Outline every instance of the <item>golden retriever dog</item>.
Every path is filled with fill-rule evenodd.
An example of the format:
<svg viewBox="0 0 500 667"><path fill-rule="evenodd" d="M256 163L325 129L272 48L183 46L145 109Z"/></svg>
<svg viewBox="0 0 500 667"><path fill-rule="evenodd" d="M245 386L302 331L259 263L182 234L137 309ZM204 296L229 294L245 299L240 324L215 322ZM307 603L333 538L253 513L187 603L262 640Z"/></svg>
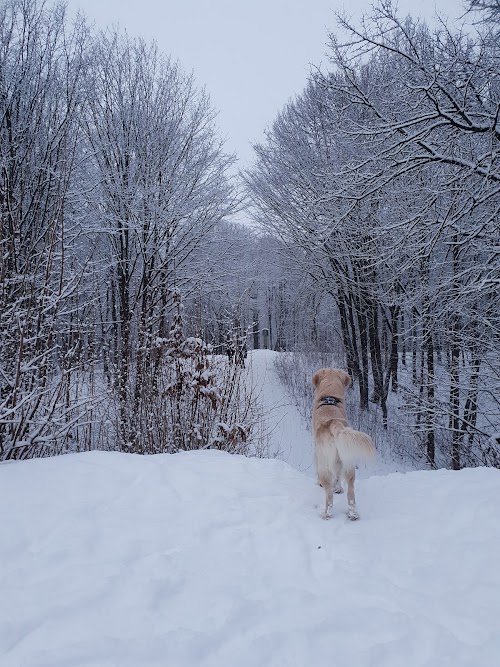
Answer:
<svg viewBox="0 0 500 667"><path fill-rule="evenodd" d="M345 407L345 390L351 383L351 378L345 371L332 368L323 368L313 375L312 382L315 388L313 406L312 424L315 447L315 462L319 483L325 491L325 510L321 517L328 519L332 517L333 493L342 493L341 477L347 481L348 519L355 520L359 518L355 503L354 485L355 477L355 466L358 461L373 457L376 451L372 439L365 433L353 430L348 424Z"/></svg>

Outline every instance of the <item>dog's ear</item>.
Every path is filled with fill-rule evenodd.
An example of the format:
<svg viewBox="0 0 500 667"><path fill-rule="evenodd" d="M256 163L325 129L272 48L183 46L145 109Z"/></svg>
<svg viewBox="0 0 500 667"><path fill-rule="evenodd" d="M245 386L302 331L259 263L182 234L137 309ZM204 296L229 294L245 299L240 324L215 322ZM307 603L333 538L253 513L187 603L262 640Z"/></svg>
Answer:
<svg viewBox="0 0 500 667"><path fill-rule="evenodd" d="M325 370L327 369L321 369L315 373L312 378L312 382L315 387L317 387L317 386L325 376Z"/></svg>
<svg viewBox="0 0 500 667"><path fill-rule="evenodd" d="M351 385L352 379L348 373L340 369L339 373L342 381L345 387L349 387Z"/></svg>

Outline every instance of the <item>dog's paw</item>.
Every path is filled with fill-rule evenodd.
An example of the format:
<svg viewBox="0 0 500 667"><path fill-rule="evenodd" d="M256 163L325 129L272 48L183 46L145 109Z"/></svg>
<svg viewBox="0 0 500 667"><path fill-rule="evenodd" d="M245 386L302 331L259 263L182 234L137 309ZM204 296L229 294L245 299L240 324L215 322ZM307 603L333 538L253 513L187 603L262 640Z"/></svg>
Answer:
<svg viewBox="0 0 500 667"><path fill-rule="evenodd" d="M333 518L332 515L332 513L328 512L322 512L321 514L321 518L325 520L329 520Z"/></svg>
<svg viewBox="0 0 500 667"><path fill-rule="evenodd" d="M334 493L336 494L340 494L344 493L344 489L340 485L334 488Z"/></svg>
<svg viewBox="0 0 500 667"><path fill-rule="evenodd" d="M360 516L356 510L352 508L349 508L347 515L348 519L352 521L358 520L360 517Z"/></svg>

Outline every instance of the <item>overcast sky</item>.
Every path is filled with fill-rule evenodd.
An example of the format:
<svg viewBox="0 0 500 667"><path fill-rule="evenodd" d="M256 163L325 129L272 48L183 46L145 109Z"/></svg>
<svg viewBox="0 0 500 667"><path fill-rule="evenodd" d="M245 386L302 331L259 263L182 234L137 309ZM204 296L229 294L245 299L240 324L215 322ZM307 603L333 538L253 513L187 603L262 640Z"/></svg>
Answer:
<svg viewBox="0 0 500 667"><path fill-rule="evenodd" d="M241 168L252 160L251 144L262 139L264 128L271 124L276 114L289 99L302 90L306 82L310 64L319 64L324 58L328 30L335 30L335 11L346 7L350 15L357 16L369 9L371 3L359 0L219 0L67 0L71 12L79 7L100 29L116 23L133 35L156 40L161 50L179 60L185 71L193 71L199 85L205 86L215 108L219 111L218 122L221 133L227 140L228 149L238 154ZM399 0L401 11L431 18L436 8L439 12L455 18L463 12L463 0Z"/></svg>

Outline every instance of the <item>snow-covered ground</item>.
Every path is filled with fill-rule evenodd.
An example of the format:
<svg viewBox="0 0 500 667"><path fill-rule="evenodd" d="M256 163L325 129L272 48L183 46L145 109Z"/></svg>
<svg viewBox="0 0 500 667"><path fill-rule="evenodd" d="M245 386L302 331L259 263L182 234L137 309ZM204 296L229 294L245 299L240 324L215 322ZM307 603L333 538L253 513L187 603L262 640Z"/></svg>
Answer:
<svg viewBox="0 0 500 667"><path fill-rule="evenodd" d="M361 521L347 522L345 496L335 496L334 518L327 523L319 518L323 491L298 466L306 470L310 434L296 420L291 407L275 409L276 422L289 424L274 435L289 444L290 461L251 459L210 451L144 457L114 453L96 452L0 465L0 667L332 667L497 667L500 663L500 471L492 469L399 473L372 476L358 481L357 498ZM284 404L270 369L262 400Z"/></svg>

